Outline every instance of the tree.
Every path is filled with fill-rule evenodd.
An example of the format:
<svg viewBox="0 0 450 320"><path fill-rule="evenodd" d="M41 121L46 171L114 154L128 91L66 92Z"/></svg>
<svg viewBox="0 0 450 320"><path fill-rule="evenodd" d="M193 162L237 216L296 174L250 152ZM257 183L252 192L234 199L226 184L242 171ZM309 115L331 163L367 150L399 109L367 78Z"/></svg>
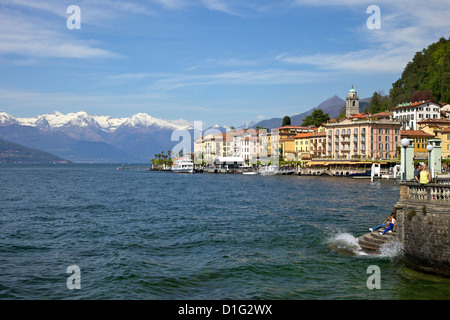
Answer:
<svg viewBox="0 0 450 320"><path fill-rule="evenodd" d="M393 105L418 99L417 92L429 92L426 90L431 90L431 96L435 101L440 103L447 102L450 95L450 39L441 38L438 42L433 43L421 51L416 53L411 61L405 67L400 78L394 83L390 91L390 95Z"/></svg>
<svg viewBox="0 0 450 320"><path fill-rule="evenodd" d="M379 92L374 92L370 101L369 106L369 113L374 114L382 111L382 97Z"/></svg>
<svg viewBox="0 0 450 320"><path fill-rule="evenodd" d="M282 127L291 125L291 118L288 116L286 116L283 118Z"/></svg>
<svg viewBox="0 0 450 320"><path fill-rule="evenodd" d="M315 109L311 114L311 115L306 116L304 120L302 125L305 126L314 126L319 127L322 123L326 123L330 118L328 113L325 114L322 109L318 108L320 109Z"/></svg>
<svg viewBox="0 0 450 320"><path fill-rule="evenodd" d="M434 100L432 90L428 89L424 91L414 91L411 97L411 102L416 102L430 100Z"/></svg>

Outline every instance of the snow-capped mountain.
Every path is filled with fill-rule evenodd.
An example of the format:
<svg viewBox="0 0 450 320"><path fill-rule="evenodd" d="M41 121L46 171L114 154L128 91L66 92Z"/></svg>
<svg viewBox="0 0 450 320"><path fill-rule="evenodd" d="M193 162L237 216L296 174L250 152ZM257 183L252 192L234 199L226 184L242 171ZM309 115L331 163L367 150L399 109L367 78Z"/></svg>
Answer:
<svg viewBox="0 0 450 320"><path fill-rule="evenodd" d="M124 161L135 162L149 162L153 155L163 151L170 150L177 142L171 141L171 135L174 130L184 129L191 130L189 126L172 123L168 121L152 117L145 113L139 113L127 118L114 118L102 115L90 115L83 111L65 114L58 112L40 115L29 118L17 118L4 112L0 111L0 137L11 142L18 143L28 147L47 151L72 161L118 162Z"/></svg>
<svg viewBox="0 0 450 320"><path fill-rule="evenodd" d="M7 125L17 124L18 122L16 118L2 111L0 111L0 126L9 126Z"/></svg>
<svg viewBox="0 0 450 320"><path fill-rule="evenodd" d="M153 125L172 129L186 129L186 126L182 126L160 119L152 117L145 113L139 113L134 115L129 118L112 118L111 116L95 115L90 115L83 111L74 113L63 114L57 111L52 113L40 115L32 118L16 118L4 112L0 112L0 124L14 122L21 125L32 126L40 128L52 129L56 129L67 126L88 127L92 127L97 128L106 132L112 132L119 128L121 125L125 125L129 127L148 127Z"/></svg>

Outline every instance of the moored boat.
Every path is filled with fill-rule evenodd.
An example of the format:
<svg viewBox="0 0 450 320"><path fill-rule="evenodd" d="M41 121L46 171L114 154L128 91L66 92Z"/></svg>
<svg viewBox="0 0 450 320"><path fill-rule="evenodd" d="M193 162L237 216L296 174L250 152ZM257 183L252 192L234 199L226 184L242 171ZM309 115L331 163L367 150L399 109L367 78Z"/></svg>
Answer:
<svg viewBox="0 0 450 320"><path fill-rule="evenodd" d="M190 159L184 158L180 158L173 163L171 170L176 173L194 173L194 165L192 160Z"/></svg>

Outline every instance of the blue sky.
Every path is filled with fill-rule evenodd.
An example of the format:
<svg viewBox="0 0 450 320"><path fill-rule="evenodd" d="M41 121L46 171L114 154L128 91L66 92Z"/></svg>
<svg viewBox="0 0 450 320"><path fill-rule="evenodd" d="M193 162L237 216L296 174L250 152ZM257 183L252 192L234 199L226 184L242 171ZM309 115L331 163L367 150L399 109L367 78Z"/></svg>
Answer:
<svg viewBox="0 0 450 320"><path fill-rule="evenodd" d="M297 114L308 110L336 94L343 99L353 84L361 98L370 97L375 90L387 93L413 55L441 37L449 37L450 23L450 6L448 1L436 0L425 1L287 0L143 0L137 1L99 0L95 1L73 0L36 1L32 0L1 0L0 5L0 109L16 117L28 117L55 111L66 113L79 111L116 117L127 117L143 111L154 117L181 122L202 121L206 124L240 125L245 122ZM68 29L66 23L71 14L66 11L71 4L80 7L81 29ZM381 29L369 29L366 22L373 12L366 13L370 4L380 7Z"/></svg>

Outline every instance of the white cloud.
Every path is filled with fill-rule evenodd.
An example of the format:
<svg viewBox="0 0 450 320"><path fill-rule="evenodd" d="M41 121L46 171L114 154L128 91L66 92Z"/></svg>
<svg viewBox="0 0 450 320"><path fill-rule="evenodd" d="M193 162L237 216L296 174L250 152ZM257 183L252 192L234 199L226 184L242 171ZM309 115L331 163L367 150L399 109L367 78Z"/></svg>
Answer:
<svg viewBox="0 0 450 320"><path fill-rule="evenodd" d="M272 85L295 84L310 83L315 81L319 81L326 78L326 73L320 72L311 72L290 70L278 69L268 69L264 70L240 71L234 71L211 74L152 74L156 79L153 83L149 84L149 90L162 91L167 91L190 86L225 85Z"/></svg>
<svg viewBox="0 0 450 320"><path fill-rule="evenodd" d="M216 0L202 0L203 3L206 7L207 8L211 10L224 12L230 14L235 15L236 13L224 2L226 1Z"/></svg>
<svg viewBox="0 0 450 320"><path fill-rule="evenodd" d="M393 1L381 0L376 3L381 8L381 30L369 30L365 23L371 14L366 14L366 8L370 5L374 4L373 1L345 0L340 1L324 0L295 0L292 4L300 6L327 6L340 7L344 6L355 11L361 11L361 25L353 30L355 41L364 45L366 49L343 52L333 52L331 47L329 52L305 55L294 53L287 53L279 54L275 59L281 62L298 65L310 65L323 70L332 70L342 72L371 73L399 73L413 57L416 51L420 51L433 42L438 41L441 36L448 37L448 30L450 30L450 7L440 0L421 1L417 0L407 1Z"/></svg>
<svg viewBox="0 0 450 320"><path fill-rule="evenodd" d="M359 51L342 53L342 54L326 54L321 53L313 55L304 56L300 55L296 56L284 54L277 56L276 60L287 63L299 65L312 65L320 69L344 72L369 73L397 73L402 71L405 65L405 61L410 58L409 54L402 51L398 52L395 50L388 51L380 50L361 50Z"/></svg>
<svg viewBox="0 0 450 320"><path fill-rule="evenodd" d="M0 13L0 44L0 54L7 55L13 54L15 55L34 58L105 58L118 57L119 55L109 50L100 48L98 43L94 41L80 40L76 39L75 30L71 35L66 27L66 23L64 19L59 26L55 22L40 18L14 10L6 9Z"/></svg>

